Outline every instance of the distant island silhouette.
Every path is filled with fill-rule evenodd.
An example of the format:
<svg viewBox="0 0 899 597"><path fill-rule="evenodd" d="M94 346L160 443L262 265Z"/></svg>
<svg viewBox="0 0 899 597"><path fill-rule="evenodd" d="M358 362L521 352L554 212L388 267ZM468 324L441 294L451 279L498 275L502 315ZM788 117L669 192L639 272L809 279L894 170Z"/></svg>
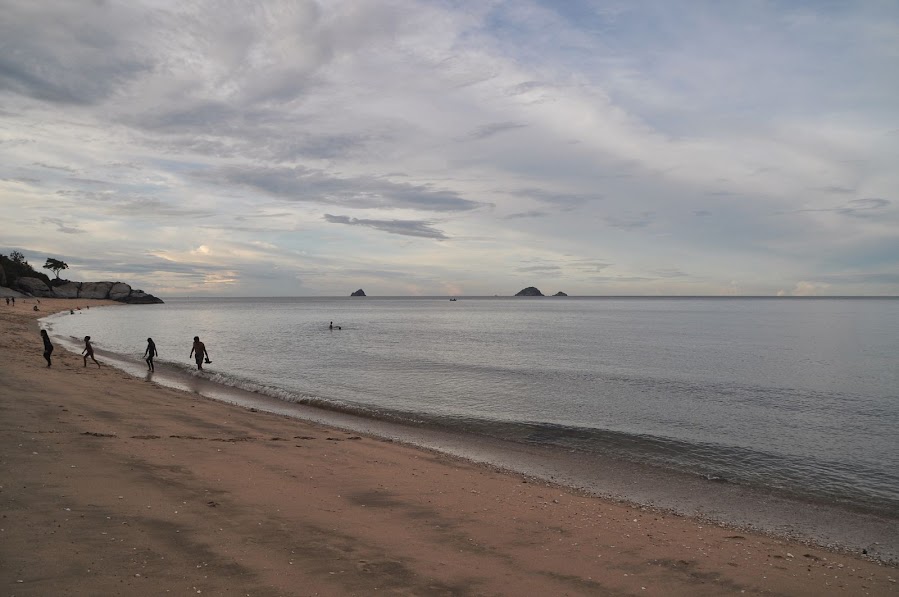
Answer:
<svg viewBox="0 0 899 597"><path fill-rule="evenodd" d="M532 286L523 289L514 296L546 296L537 288ZM565 297L569 296L564 292L560 291L551 296L560 297Z"/></svg>
<svg viewBox="0 0 899 597"><path fill-rule="evenodd" d="M356 292L352 292L350 296L358 296L365 297L366 295L363 289L359 288Z"/></svg>
<svg viewBox="0 0 899 597"><path fill-rule="evenodd" d="M523 289L514 296L545 296L538 288L532 286Z"/></svg>

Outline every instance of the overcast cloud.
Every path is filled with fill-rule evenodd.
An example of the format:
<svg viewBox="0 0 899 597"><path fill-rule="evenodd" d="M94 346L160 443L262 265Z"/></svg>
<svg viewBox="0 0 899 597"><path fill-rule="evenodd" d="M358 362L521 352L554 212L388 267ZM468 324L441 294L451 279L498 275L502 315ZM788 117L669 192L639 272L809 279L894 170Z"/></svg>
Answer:
<svg viewBox="0 0 899 597"><path fill-rule="evenodd" d="M842 3L772 2L543 0L206 2L57 0L0 0L0 252L22 251L34 266L51 256L68 262L70 280L118 279L158 295L346 295L361 287L370 295L510 295L527 286L576 295L630 294L899 295L899 4L874 0Z"/></svg>

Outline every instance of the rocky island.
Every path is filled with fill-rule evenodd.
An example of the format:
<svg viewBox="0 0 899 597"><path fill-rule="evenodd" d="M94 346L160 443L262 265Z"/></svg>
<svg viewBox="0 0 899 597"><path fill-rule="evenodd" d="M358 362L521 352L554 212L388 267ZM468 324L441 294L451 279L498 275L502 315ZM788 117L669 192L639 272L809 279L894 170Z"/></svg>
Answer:
<svg viewBox="0 0 899 597"><path fill-rule="evenodd" d="M356 297L357 296L365 297L366 295L362 288L357 290L358 291L352 292L350 296Z"/></svg>
<svg viewBox="0 0 899 597"><path fill-rule="evenodd" d="M515 296L546 296L537 288L532 286L525 288L518 292ZM565 297L569 296L564 292L560 291L551 296L558 297Z"/></svg>
<svg viewBox="0 0 899 597"><path fill-rule="evenodd" d="M534 286L525 288L518 292L515 296L544 296L542 292Z"/></svg>

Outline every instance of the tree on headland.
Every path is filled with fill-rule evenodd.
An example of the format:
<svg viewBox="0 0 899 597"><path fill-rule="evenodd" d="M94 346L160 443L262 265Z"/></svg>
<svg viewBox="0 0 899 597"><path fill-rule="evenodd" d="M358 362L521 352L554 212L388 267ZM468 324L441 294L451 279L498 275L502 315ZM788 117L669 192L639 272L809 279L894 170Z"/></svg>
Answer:
<svg viewBox="0 0 899 597"><path fill-rule="evenodd" d="M14 288L18 279L24 277L34 277L40 279L46 284L50 285L51 279L46 274L36 271L28 262L23 254L16 250L11 252L8 256L0 254L0 267L2 267L6 276L6 287Z"/></svg>
<svg viewBox="0 0 899 597"><path fill-rule="evenodd" d="M60 260L53 258L47 258L46 262L43 268L48 269L54 272L58 280L59 278L59 272L69 267L66 263Z"/></svg>

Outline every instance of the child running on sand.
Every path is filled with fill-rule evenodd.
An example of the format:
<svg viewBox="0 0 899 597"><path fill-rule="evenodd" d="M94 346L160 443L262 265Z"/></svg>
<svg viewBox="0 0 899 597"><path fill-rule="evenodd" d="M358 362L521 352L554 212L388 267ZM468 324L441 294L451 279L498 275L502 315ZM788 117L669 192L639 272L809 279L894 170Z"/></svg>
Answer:
<svg viewBox="0 0 899 597"><path fill-rule="evenodd" d="M42 336L44 346L44 350L43 357L46 359L48 368L51 367L51 355L54 349L54 347L50 341L47 331L42 329L39 334Z"/></svg>
<svg viewBox="0 0 899 597"><path fill-rule="evenodd" d="M88 357L100 368L100 363L95 359L93 349L90 343L90 336L85 336L84 340L85 342L85 348L82 352L84 361L84 367L88 366L87 365L87 361Z"/></svg>

